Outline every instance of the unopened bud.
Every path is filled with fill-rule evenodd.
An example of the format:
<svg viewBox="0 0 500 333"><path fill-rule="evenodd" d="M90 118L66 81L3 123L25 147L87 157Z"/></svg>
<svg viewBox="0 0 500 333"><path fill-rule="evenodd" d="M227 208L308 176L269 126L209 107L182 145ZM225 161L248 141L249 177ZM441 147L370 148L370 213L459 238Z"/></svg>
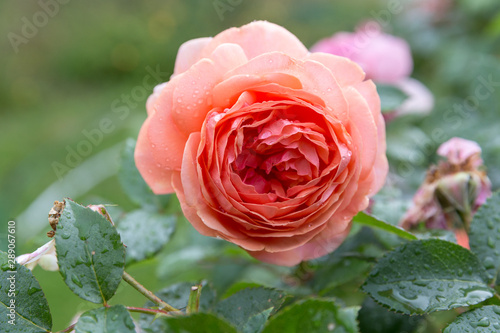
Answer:
<svg viewBox="0 0 500 333"><path fill-rule="evenodd" d="M475 202L478 196L481 182L477 174L466 172L460 172L443 177L438 180L436 188L435 195L444 212L448 212L452 210L457 210L460 215L471 213L474 207Z"/></svg>
<svg viewBox="0 0 500 333"><path fill-rule="evenodd" d="M96 205L88 205L87 207L103 216L113 225L114 225L114 223L105 206L106 205L100 204Z"/></svg>
<svg viewBox="0 0 500 333"><path fill-rule="evenodd" d="M440 145L437 153L447 159L430 168L425 181L420 187L413 199L414 205L410 208L402 219L401 224L404 228L411 229L417 227L422 221L428 229L438 228L454 230L461 245L468 243L467 233L473 215L491 194L491 184L482 166L481 149L477 143L459 138L454 138Z"/></svg>

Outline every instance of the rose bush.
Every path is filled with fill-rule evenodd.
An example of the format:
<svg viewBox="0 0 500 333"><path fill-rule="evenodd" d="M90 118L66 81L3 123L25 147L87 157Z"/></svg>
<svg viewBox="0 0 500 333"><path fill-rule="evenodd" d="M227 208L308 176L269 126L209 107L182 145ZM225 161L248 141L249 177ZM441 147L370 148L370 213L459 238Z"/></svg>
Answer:
<svg viewBox="0 0 500 333"><path fill-rule="evenodd" d="M254 22L240 28L231 28L212 38L202 38L189 41L180 47L171 80L158 86L147 102L148 116L140 131L135 154L136 165L147 183L157 195L176 192L186 218L202 234L227 240L238 245L260 260L281 265L295 265L301 261L319 257L335 249L348 234L352 217L368 205L368 197L378 191L384 183L388 169L385 153L385 127L375 86L371 81L365 81L362 69L349 59L324 53L310 53L295 36L280 26L266 22Z"/></svg>

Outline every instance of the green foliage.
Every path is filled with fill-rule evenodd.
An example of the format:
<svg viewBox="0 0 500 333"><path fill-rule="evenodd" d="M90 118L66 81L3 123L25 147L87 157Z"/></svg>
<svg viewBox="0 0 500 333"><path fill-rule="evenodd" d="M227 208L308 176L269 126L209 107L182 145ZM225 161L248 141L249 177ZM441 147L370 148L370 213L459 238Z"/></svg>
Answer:
<svg viewBox="0 0 500 333"><path fill-rule="evenodd" d="M213 310L215 314L225 319L239 330L245 333L255 333L260 332L271 313L279 308L285 299L285 294L280 291L267 288L259 287L257 288L249 288L239 291L218 303Z"/></svg>
<svg viewBox="0 0 500 333"><path fill-rule="evenodd" d="M387 223L365 213L359 212L353 219L354 222L361 224L378 228L394 234L402 238L410 240L416 240L417 238L416 236L402 229Z"/></svg>
<svg viewBox="0 0 500 333"><path fill-rule="evenodd" d="M50 332L52 328L52 318L47 300L38 282L29 269L16 263L8 257L7 253L0 251L0 331L5 332L19 333L24 332L36 333L41 332Z"/></svg>
<svg viewBox="0 0 500 333"><path fill-rule="evenodd" d="M80 317L75 327L75 333L105 333L109 332L132 333L136 333L135 326L129 313L123 305L116 305L111 307L103 307L85 312Z"/></svg>
<svg viewBox="0 0 500 333"><path fill-rule="evenodd" d="M500 282L498 276L500 269L500 192L496 192L487 201L475 214L470 227L470 237L469 242L471 251L475 253L481 261L487 271L489 279L493 279L496 283Z"/></svg>
<svg viewBox="0 0 500 333"><path fill-rule="evenodd" d="M149 210L163 209L166 203L166 198L169 196L161 195L155 195L139 173L135 164L134 154L136 143L134 139L130 138L126 140L121 156L120 171L119 169L118 178L125 192L133 202Z"/></svg>
<svg viewBox="0 0 500 333"><path fill-rule="evenodd" d="M408 95L396 87L391 85L377 84L377 90L380 97L381 104L381 108L382 112L388 112L396 110L400 106L402 105L404 101L408 98Z"/></svg>
<svg viewBox="0 0 500 333"><path fill-rule="evenodd" d="M410 333L415 332L419 325L424 319L424 317L418 316L411 316L395 313L390 311L386 308L378 304L370 298L366 298L359 312L358 317L359 325L361 333L398 333L405 332Z"/></svg>
<svg viewBox="0 0 500 333"><path fill-rule="evenodd" d="M198 283L183 282L165 288L157 292L156 295L161 299L177 309L185 309L188 303L191 287ZM139 325L144 332L149 332L153 333L160 332L165 332L168 326L162 318L156 318L152 315L143 313L140 317ZM215 301L215 291L206 282L202 282L202 289L200 298L199 311L208 311L213 308ZM150 301L145 304L145 308L154 307L154 304Z"/></svg>
<svg viewBox="0 0 500 333"><path fill-rule="evenodd" d="M486 306L469 311L462 314L453 322L444 329L443 333L466 333L470 332L479 333L495 333L500 331L500 307L495 305L490 306Z"/></svg>
<svg viewBox="0 0 500 333"><path fill-rule="evenodd" d="M175 229L176 217L156 213L146 210L137 210L127 214L124 218L120 219L117 228L123 242L127 248L126 257L126 264L128 264L146 259L151 257L158 253L165 244L167 244Z"/></svg>
<svg viewBox="0 0 500 333"><path fill-rule="evenodd" d="M395 311L410 314L421 314L452 309L458 307L475 305L493 296L494 292L487 284L487 275L478 258L470 252L458 245L440 240L434 239L417 241L406 244L389 253L380 260L371 272L363 288L373 299Z"/></svg>
<svg viewBox="0 0 500 333"><path fill-rule="evenodd" d="M314 268L314 274L308 284L317 292L323 295L334 289L343 289L346 283L355 283L356 289L364 281L365 277L372 267L375 260L385 252L386 248L381 243L371 229L365 227L344 241L340 247L332 253L325 257L314 262L317 267L309 267L310 271Z"/></svg>
<svg viewBox="0 0 500 333"><path fill-rule="evenodd" d="M310 299L298 302L284 309L275 316L272 317L266 325L262 333L276 333L313 332L324 333L322 332L347 333L357 333L355 318L351 315L345 315L338 306L334 304L333 300L327 299L314 299Z"/></svg>
<svg viewBox="0 0 500 333"><path fill-rule="evenodd" d="M204 313L197 313L187 316L182 316L166 318L165 323L166 327L164 332L181 333L211 333L215 332L222 333L237 333L236 329L226 322L212 314Z"/></svg>
<svg viewBox="0 0 500 333"><path fill-rule="evenodd" d="M56 235L56 250L59 266L59 271L65 282L72 291L83 299L96 303L104 303L114 295L122 278L125 260L125 249L116 228L106 219L98 213L69 200L65 200L66 205L59 220Z"/></svg>

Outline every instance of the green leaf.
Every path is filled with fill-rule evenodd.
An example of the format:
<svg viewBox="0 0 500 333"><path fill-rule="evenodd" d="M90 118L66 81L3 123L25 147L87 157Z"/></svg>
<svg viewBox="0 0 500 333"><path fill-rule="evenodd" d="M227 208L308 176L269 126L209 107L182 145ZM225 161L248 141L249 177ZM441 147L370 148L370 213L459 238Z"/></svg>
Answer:
<svg viewBox="0 0 500 333"><path fill-rule="evenodd" d="M372 216L366 214L362 212L360 212L353 218L353 222L373 227L381 229L394 234L402 238L410 240L416 240L417 238L416 236L400 228L379 220Z"/></svg>
<svg viewBox="0 0 500 333"><path fill-rule="evenodd" d="M388 310L384 307L378 304L371 298L367 296L358 314L359 325L361 333L399 333L403 332L412 333L416 330L425 317L419 316L412 316L395 313Z"/></svg>
<svg viewBox="0 0 500 333"><path fill-rule="evenodd" d="M87 311L81 315L75 327L75 333L106 333L110 332L129 333L135 333L135 325L129 313L123 305L117 305L110 307L103 307Z"/></svg>
<svg viewBox="0 0 500 333"><path fill-rule="evenodd" d="M420 314L477 304L493 296L493 291L487 284L487 275L478 258L469 251L459 245L436 239L411 242L397 248L382 258L373 269L362 289L378 302L395 311L410 314Z"/></svg>
<svg viewBox="0 0 500 333"><path fill-rule="evenodd" d="M499 281L498 276L500 269L500 192L496 192L489 198L485 204L481 206L474 216L470 226L469 241L471 251L477 255L486 269L490 279L495 279L498 284Z"/></svg>
<svg viewBox="0 0 500 333"><path fill-rule="evenodd" d="M466 312L457 317L455 321L454 321L443 330L443 333L460 333L464 332L485 333L496 333L500 331L500 307L495 305L490 306L486 306Z"/></svg>
<svg viewBox="0 0 500 333"><path fill-rule="evenodd" d="M137 210L128 214L118 222L117 228L123 243L127 246L126 257L126 264L128 264L146 259L153 256L161 250L164 245L168 242L175 229L176 221L176 217L154 213L144 210Z"/></svg>
<svg viewBox="0 0 500 333"><path fill-rule="evenodd" d="M189 316L181 316L166 318L164 320L166 327L164 332L175 333L237 333L236 329L234 328L228 323L212 314L204 313L197 313Z"/></svg>
<svg viewBox="0 0 500 333"><path fill-rule="evenodd" d="M38 282L29 269L14 262L13 258L9 259L8 254L0 251L0 331L5 332L50 332L52 327L52 319L48 303L42 290Z"/></svg>
<svg viewBox="0 0 500 333"><path fill-rule="evenodd" d="M359 306L350 306L352 307L348 307L339 309L339 318L342 318L342 324L346 331L346 332L351 333L358 333L359 331L358 323L357 318L360 308Z"/></svg>
<svg viewBox="0 0 500 333"><path fill-rule="evenodd" d="M215 314L225 319L236 327L239 331L250 332L260 332L272 310L279 308L285 299L286 295L282 292L274 289L259 287L257 288L250 288L244 289L223 300L217 304L214 310Z"/></svg>
<svg viewBox="0 0 500 333"><path fill-rule="evenodd" d="M130 138L126 140L124 148L121 155L121 163L118 178L121 185L126 193L133 202L145 208L156 210L165 206L167 195L155 195L146 183L139 172L135 164L134 154L136 143L134 139Z"/></svg>
<svg viewBox="0 0 500 333"><path fill-rule="evenodd" d="M56 250L60 272L65 282L74 293L84 299L96 303L102 303L110 299L114 294L122 278L125 259L125 248L120 240L120 236L113 225L100 214L67 199L65 207L59 220L56 235Z"/></svg>
<svg viewBox="0 0 500 333"><path fill-rule="evenodd" d="M312 267L315 271L311 280L309 280L309 284L318 294L323 296L333 288L336 289L341 285L348 283L354 283L357 289L361 285L377 258L382 256L387 250L376 236L372 228L361 226L361 230L353 235L349 236L335 251L322 258L309 262L309 264L317 264L317 268ZM307 268L305 274L309 274L310 268Z"/></svg>
<svg viewBox="0 0 500 333"><path fill-rule="evenodd" d="M335 305L333 301L329 299L308 299L308 300L297 302L279 312L268 321L262 333L305 332L311 332L320 333L324 332L335 333L356 333L351 330L352 326L352 315L345 317L345 313Z"/></svg>
<svg viewBox="0 0 500 333"><path fill-rule="evenodd" d="M155 294L161 299L177 309L185 309L187 305L191 288L191 287L199 283L193 282L182 282L168 287L161 290ZM144 332L166 332L166 325L163 319L155 319L154 315L145 314L141 314L140 318L139 325ZM214 290L206 282L202 282L202 289L200 299L199 311L201 312L210 310L214 306L216 294ZM144 306L148 308L156 306L149 300Z"/></svg>
<svg viewBox="0 0 500 333"><path fill-rule="evenodd" d="M402 105L403 103L408 97L403 91L391 85L377 84L377 90L380 97L381 103L381 108L382 112L386 112L393 111Z"/></svg>
<svg viewBox="0 0 500 333"><path fill-rule="evenodd" d="M233 284L225 291L223 296L221 297L223 298L227 298L238 292L247 288L250 288L261 287L261 284L253 282L241 281L240 281Z"/></svg>

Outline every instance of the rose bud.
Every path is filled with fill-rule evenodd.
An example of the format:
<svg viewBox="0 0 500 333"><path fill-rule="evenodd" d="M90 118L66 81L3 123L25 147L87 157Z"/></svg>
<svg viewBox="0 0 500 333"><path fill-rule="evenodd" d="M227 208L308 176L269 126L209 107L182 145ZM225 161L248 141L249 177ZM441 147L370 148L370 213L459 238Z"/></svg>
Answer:
<svg viewBox="0 0 500 333"><path fill-rule="evenodd" d="M261 261L289 266L327 254L337 248L349 233L352 217L367 207L369 200L383 185L388 169L385 153L385 128L376 87L357 64L346 58L324 53L310 53L294 35L278 25L261 21L224 31L213 38L202 38L188 41L179 48L172 79L158 87L147 100L148 117L140 130L135 153L136 165L144 179L156 194L176 192L186 218L203 235L221 238L238 245Z"/></svg>
<svg viewBox="0 0 500 333"><path fill-rule="evenodd" d="M88 205L87 207L103 216L113 225L114 225L114 223L105 206L106 205L100 204L96 205Z"/></svg>
<svg viewBox="0 0 500 333"><path fill-rule="evenodd" d="M481 150L477 143L459 138L453 138L439 146L438 154L446 158L437 165L431 167L424 182L417 192L413 200L413 206L407 211L400 224L407 229L413 229L423 222L428 229L446 229L455 231L458 243L468 248L467 232L473 215L491 194L491 184L483 169L482 160L480 156Z"/></svg>

